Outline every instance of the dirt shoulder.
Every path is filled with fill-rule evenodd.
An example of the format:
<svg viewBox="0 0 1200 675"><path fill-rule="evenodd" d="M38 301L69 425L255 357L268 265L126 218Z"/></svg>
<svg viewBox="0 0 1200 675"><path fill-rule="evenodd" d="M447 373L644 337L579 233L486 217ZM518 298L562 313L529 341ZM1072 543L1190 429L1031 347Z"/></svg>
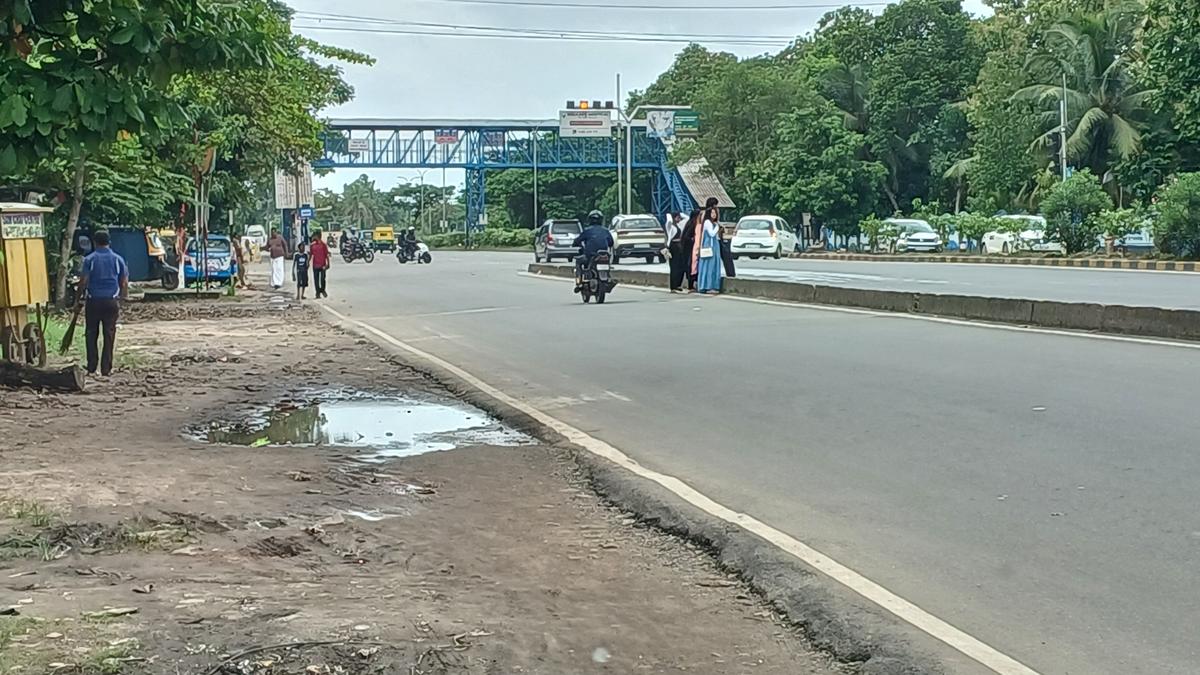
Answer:
<svg viewBox="0 0 1200 675"><path fill-rule="evenodd" d="M137 367L96 382L82 396L51 395L0 389L0 673L579 673L583 672L818 673L840 672L746 587L722 573L707 554L602 503L569 455L504 428L366 342L331 328L310 308L291 307L253 294L241 301L137 308L120 331L121 348L138 352Z"/></svg>

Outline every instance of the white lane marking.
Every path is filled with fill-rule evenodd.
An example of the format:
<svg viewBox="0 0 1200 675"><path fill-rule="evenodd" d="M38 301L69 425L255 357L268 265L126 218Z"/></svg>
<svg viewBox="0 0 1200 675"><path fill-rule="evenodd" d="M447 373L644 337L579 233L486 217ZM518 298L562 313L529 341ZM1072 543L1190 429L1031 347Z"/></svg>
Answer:
<svg viewBox="0 0 1200 675"><path fill-rule="evenodd" d="M709 498L678 478L646 468L616 448L492 386L463 369L439 357L414 347L367 323L349 317L327 306L321 307L343 322L353 324L420 360L446 370L481 392L522 412L579 446L669 490L675 495L712 516L741 527L789 553L865 598L1000 675L1039 675L1036 671L930 613L853 570L785 533L766 524L749 515L737 512Z"/></svg>
<svg viewBox="0 0 1200 675"><path fill-rule="evenodd" d="M759 304L879 317L930 322L976 328L1051 335L1077 338L1170 347L1196 350L1200 349L1200 344L1163 339L1126 336L992 323L927 315L815 304L726 295L708 297ZM571 280L519 271L518 275L538 279L573 282ZM628 286L634 290L668 293L667 289L654 287ZM679 296L683 298L691 296Z"/></svg>
<svg viewBox="0 0 1200 675"><path fill-rule="evenodd" d="M484 307L461 310L456 310L419 314L411 315L407 315L407 318L416 318L461 315L485 313L518 309L517 307Z"/></svg>

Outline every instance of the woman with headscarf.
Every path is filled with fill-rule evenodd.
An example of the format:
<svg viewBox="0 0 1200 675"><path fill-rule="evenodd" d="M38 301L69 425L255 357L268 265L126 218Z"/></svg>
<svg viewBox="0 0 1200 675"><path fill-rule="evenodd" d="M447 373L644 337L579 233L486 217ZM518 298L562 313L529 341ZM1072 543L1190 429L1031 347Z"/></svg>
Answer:
<svg viewBox="0 0 1200 675"><path fill-rule="evenodd" d="M719 293L721 285L720 228L718 221L719 217L716 208L706 210L703 216L699 232L699 245L697 251L697 289L701 294L714 293Z"/></svg>
<svg viewBox="0 0 1200 675"><path fill-rule="evenodd" d="M686 226L683 213L668 215L668 224L666 229L667 247L667 253L669 261L670 275L670 291L673 293L681 291L688 264L687 250L683 245Z"/></svg>
<svg viewBox="0 0 1200 675"><path fill-rule="evenodd" d="M701 213L700 209L694 209L683 226L683 232L681 238L681 247L685 254L684 266L687 277L689 291L694 291L696 287L696 277L698 266L699 243L702 238L699 233L701 222Z"/></svg>

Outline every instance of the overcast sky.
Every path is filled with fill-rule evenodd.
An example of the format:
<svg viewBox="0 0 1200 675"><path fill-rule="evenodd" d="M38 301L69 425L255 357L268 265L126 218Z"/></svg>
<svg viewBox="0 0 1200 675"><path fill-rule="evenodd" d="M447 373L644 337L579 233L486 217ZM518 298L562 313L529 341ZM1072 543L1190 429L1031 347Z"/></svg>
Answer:
<svg viewBox="0 0 1200 675"><path fill-rule="evenodd" d="M621 73L624 90L643 89L668 67L686 43L596 42L508 39L373 33L363 29L390 31L442 31L447 29L410 25L414 22L535 30L608 31L687 35L719 34L723 36L791 36L810 32L827 7L762 11L747 6L821 4L828 0L610 0L516 0L531 3L609 4L602 8L556 8L497 4L473 0L287 0L300 13L294 23L298 31L323 42L364 52L378 60L373 67L347 66L346 77L356 90L356 100L328 113L332 117L475 118L554 118L567 99L612 99L616 96L615 75ZM768 46L724 44L714 38L695 41L745 57L779 50ZM613 9L612 4L739 7L739 11ZM356 178L360 170L342 170L317 180L317 186L336 188ZM370 171L382 190L391 187L399 176L416 177L407 171ZM314 18L311 14L333 14L348 19L374 19L411 22L407 25L363 22L340 23ZM979 0L968 0L968 11L981 12ZM461 183L461 172L450 172L449 183ZM343 26L351 30L308 28ZM440 173L425 180L440 183Z"/></svg>

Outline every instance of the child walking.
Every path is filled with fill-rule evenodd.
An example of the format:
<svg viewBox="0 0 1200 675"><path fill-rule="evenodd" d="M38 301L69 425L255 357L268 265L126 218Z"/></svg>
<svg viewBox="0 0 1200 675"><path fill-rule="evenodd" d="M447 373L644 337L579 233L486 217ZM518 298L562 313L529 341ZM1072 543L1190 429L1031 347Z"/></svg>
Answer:
<svg viewBox="0 0 1200 675"><path fill-rule="evenodd" d="M293 274L296 284L297 300L303 300L308 286L309 268L310 260L306 244L301 242L298 246L293 258Z"/></svg>

